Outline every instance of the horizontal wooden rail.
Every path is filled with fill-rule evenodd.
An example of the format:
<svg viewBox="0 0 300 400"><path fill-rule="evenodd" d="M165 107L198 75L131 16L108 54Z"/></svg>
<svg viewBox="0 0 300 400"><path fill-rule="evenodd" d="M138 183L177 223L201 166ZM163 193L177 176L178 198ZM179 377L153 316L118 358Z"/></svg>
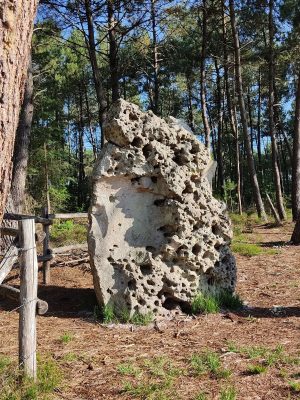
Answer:
<svg viewBox="0 0 300 400"><path fill-rule="evenodd" d="M60 247L52 249L52 251L53 255L60 254L68 253L69 252L74 250L78 250L87 251L88 249L87 243L84 243L80 244L76 244Z"/></svg>
<svg viewBox="0 0 300 400"><path fill-rule="evenodd" d="M4 215L4 219L9 220L13 220L20 221L30 219L34 219L36 223L40 223L46 225L52 224L52 220L48 218L45 218L37 216L27 215L23 214L5 213Z"/></svg>
<svg viewBox="0 0 300 400"><path fill-rule="evenodd" d="M14 301L19 305L20 303L20 290L14 287L5 284L1 284L3 285L0 285L0 295L6 298L10 299ZM44 315L48 310L48 304L45 300L37 299L36 304L36 310L38 315Z"/></svg>
<svg viewBox="0 0 300 400"><path fill-rule="evenodd" d="M11 236L15 237L18 236L18 231L19 233L18 229L7 227L2 227L1 226L0 231L1 236Z"/></svg>
<svg viewBox="0 0 300 400"><path fill-rule="evenodd" d="M52 219L75 219L86 218L88 217L88 213L58 213L54 214L49 214L49 218Z"/></svg>

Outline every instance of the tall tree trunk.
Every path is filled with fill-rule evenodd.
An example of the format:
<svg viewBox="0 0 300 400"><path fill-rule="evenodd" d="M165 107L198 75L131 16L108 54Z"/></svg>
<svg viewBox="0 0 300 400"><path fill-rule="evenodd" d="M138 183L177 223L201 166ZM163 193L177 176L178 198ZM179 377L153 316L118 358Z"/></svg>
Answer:
<svg viewBox="0 0 300 400"><path fill-rule="evenodd" d="M78 129L78 159L79 163L78 168L78 180L77 185L78 183L77 200L77 206L81 209L84 204L84 191L83 189L85 176L84 163L84 133L83 110L82 87L80 84L79 89L79 118Z"/></svg>
<svg viewBox="0 0 300 400"><path fill-rule="evenodd" d="M16 135L13 159L13 168L11 190L11 194L15 212L22 213L25 196L25 191L29 150L30 135L32 123L33 111L33 81L31 61L31 57L30 57L28 69L28 73L23 102L19 120L19 123Z"/></svg>
<svg viewBox="0 0 300 400"><path fill-rule="evenodd" d="M203 0L202 13L202 44L201 48L200 71L200 93L201 107L202 119L204 127L205 145L210 152L211 130L208 117L208 113L206 99L206 72L205 67L206 63L207 41L207 9L206 0Z"/></svg>
<svg viewBox="0 0 300 400"><path fill-rule="evenodd" d="M90 0L85 0L85 10L88 28L88 38L87 42L89 54L90 59L93 73L93 77L96 94L98 106L99 125L101 132L101 148L104 143L103 124L105 120L106 116L107 103L106 102L105 93L102 82L99 68L97 58L95 37L93 17L92 13Z"/></svg>
<svg viewBox="0 0 300 400"><path fill-rule="evenodd" d="M90 134L90 142L92 146L94 156L94 160L96 160L97 156L97 140L92 124L91 112L90 111L88 93L87 86L85 83L84 78L83 76L83 81L85 100L86 108L88 123Z"/></svg>
<svg viewBox="0 0 300 400"><path fill-rule="evenodd" d="M113 0L107 0L108 23L109 49L109 54L110 76L111 81L112 99L112 103L118 100L120 96L119 84L118 69L118 48L116 38L116 32L115 27L116 23L114 15L114 5Z"/></svg>
<svg viewBox="0 0 300 400"><path fill-rule="evenodd" d="M235 17L235 13L234 0L229 0L230 8L230 15L234 46L235 57L237 85L238 97L239 98L240 114L247 157L248 166L249 170L254 199L258 215L260 217L267 221L267 217L265 211L264 206L261 195L255 166L253 154L251 150L251 146L250 139L248 133L248 128L246 110L245 106L243 88L242 77L242 73L240 55L240 46L238 33L236 25Z"/></svg>
<svg viewBox="0 0 300 400"><path fill-rule="evenodd" d="M274 80L275 76L274 59L274 31L273 12L274 2L273 0L269 0L269 102L268 106L269 116L269 128L271 137L272 155L273 172L275 189L276 197L276 205L280 219L282 220L286 219L286 215L283 202L283 197L281 185L281 180L279 167L278 163L279 163L278 151L276 135L274 115Z"/></svg>
<svg viewBox="0 0 300 400"><path fill-rule="evenodd" d="M153 85L154 83L153 92L153 105L152 109L155 114L159 115L159 81L158 77L159 71L159 59L158 55L157 32L156 9L155 4L156 6L156 0L151 0L151 14L152 36L152 47L153 45L152 55L153 61L152 59L153 65Z"/></svg>
<svg viewBox="0 0 300 400"><path fill-rule="evenodd" d="M248 108L249 122L250 132L251 150L253 154L254 148L254 140L253 123L252 112L251 95L250 89L249 86L247 92Z"/></svg>
<svg viewBox="0 0 300 400"><path fill-rule="evenodd" d="M228 60L227 37L226 16L224 8L224 2L225 1L221 0L221 4L223 16L223 23L222 27L223 35L223 42L224 64L224 72L225 88L227 105L227 109L230 125L231 130L234 137L235 145L235 153L236 161L235 159L236 171L237 193L238 210L239 214L242 214L241 188L240 158L239 139L238 128L237 124L235 106L232 105L230 90L229 82L228 65Z"/></svg>
<svg viewBox="0 0 300 400"><path fill-rule="evenodd" d="M261 152L261 70L259 66L258 75L258 103L257 108L258 106L257 117L257 145L258 163L258 170L261 176L262 161Z"/></svg>
<svg viewBox="0 0 300 400"><path fill-rule="evenodd" d="M0 187L0 223L2 221L4 210L11 184L12 166L12 159L15 137L19 119L19 114L22 103L30 52L30 47L34 21L38 0L6 0L0 2L0 74L1 78L0 83Z"/></svg>
<svg viewBox="0 0 300 400"><path fill-rule="evenodd" d="M194 132L195 130L195 125L193 109L192 98L192 88L191 75L188 73L186 73L186 81L188 100L188 119L189 125L192 131Z"/></svg>
<svg viewBox="0 0 300 400"><path fill-rule="evenodd" d="M298 80L296 96L295 119L294 133L293 146L292 174L292 211L294 220L300 219L300 69L298 75Z"/></svg>
<svg viewBox="0 0 300 400"><path fill-rule="evenodd" d="M215 60L215 67L217 79L216 81L217 85L217 113L218 117L217 132L217 159L218 167L217 171L218 181L218 188L222 196L224 195L224 177L223 154L223 125L222 98L221 80L220 75L220 69L216 57Z"/></svg>

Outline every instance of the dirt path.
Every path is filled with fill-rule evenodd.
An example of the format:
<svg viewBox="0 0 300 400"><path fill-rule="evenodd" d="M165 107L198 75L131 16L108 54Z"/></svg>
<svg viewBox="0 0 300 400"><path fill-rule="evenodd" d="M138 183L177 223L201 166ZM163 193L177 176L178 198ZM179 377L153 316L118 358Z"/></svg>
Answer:
<svg viewBox="0 0 300 400"><path fill-rule="evenodd" d="M207 392L207 399L222 399L221 393L223 389L235 387L238 399L300 399L300 393L293 389L300 376L300 248L286 245L293 227L288 224L283 229L257 226L249 236L251 240L261 242L269 248L276 248L277 254L267 254L251 257L237 256L238 270L238 282L237 291L249 308L241 313L202 315L194 319L185 317L167 322L159 322L157 327L104 326L96 322L93 311L94 299L91 274L83 267L74 268L53 267L52 272L52 286L40 288L40 297L48 301L50 307L47 315L38 317L38 352L54 357L62 367L65 378L64 383L53 397L59 399L142 399L165 400L169 399L192 400L201 399L199 392ZM16 312L9 313L10 304L0 300L0 353L12 358L17 357L17 336L18 316ZM219 376L211 372L197 375L190 360L193 355L202 353L206 348L217 352L224 368L231 370L231 376ZM266 365L266 359L273 357L264 371L257 374L250 373L251 365ZM68 344L61 339L64 334L69 337ZM273 350L280 345L284 348L277 353ZM11 284L17 283L17 279L12 276ZM229 400L234 397L223 397Z"/></svg>

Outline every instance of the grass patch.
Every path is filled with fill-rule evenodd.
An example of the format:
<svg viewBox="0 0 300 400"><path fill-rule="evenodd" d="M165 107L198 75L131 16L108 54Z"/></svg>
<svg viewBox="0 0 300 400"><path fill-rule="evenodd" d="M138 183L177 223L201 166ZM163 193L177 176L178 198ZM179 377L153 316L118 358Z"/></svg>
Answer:
<svg viewBox="0 0 300 400"><path fill-rule="evenodd" d="M227 378L231 375L231 371L223 368L221 363L220 356L215 352L208 350L201 354L193 354L190 360L190 364L193 370L194 374L199 375L206 374L204 373L209 373L218 378Z"/></svg>
<svg viewBox="0 0 300 400"><path fill-rule="evenodd" d="M135 397L143 399L160 400L168 400L176 394L173 386L175 377L177 377L184 372L183 371L173 366L171 361L163 357L159 357L149 360L145 360L142 366L138 367L132 364L120 364L117 368L118 372L123 375L128 375L134 378L134 381L127 381L123 383L123 392Z"/></svg>
<svg viewBox="0 0 300 400"><path fill-rule="evenodd" d="M193 314L204 313L218 313L221 308L226 308L230 309L235 310L239 309L243 307L243 303L239 296L228 291L223 290L218 294L205 294L199 293L193 300L191 304L191 309Z"/></svg>
<svg viewBox="0 0 300 400"><path fill-rule="evenodd" d="M200 392L197 396L196 394L195 400L208 400L208 399L207 395L203 392Z"/></svg>
<svg viewBox="0 0 300 400"><path fill-rule="evenodd" d="M142 373L142 371L131 363L122 363L117 366L117 372L123 375L127 375L137 377L141 375Z"/></svg>
<svg viewBox="0 0 300 400"><path fill-rule="evenodd" d="M21 380L17 363L12 362L6 358L5 366L1 356L0 360L2 367L0 371L0 383L1 387L0 400L44 400L49 399L49 397L54 391L61 384L63 377L61 370L57 363L51 358L44 358L38 357L37 383L32 380L27 378Z"/></svg>
<svg viewBox="0 0 300 400"><path fill-rule="evenodd" d="M298 381L290 381L289 384L290 389L295 392L298 393L300 393L300 382Z"/></svg>
<svg viewBox="0 0 300 400"><path fill-rule="evenodd" d="M68 332L65 332L64 334L60 336L60 342L66 344L72 341L74 338L73 334Z"/></svg>
<svg viewBox="0 0 300 400"><path fill-rule="evenodd" d="M232 251L241 255L250 257L260 255L264 253L272 254L276 254L276 251L272 250L267 250L256 244L251 243L241 242L234 240L233 241L231 247Z"/></svg>
<svg viewBox="0 0 300 400"><path fill-rule="evenodd" d="M61 246L76 243L82 243L86 242L87 238L87 229L86 220L84 223L79 221L68 220L64 221L56 220L50 228L51 243L57 246Z"/></svg>
<svg viewBox="0 0 300 400"><path fill-rule="evenodd" d="M237 394L236 389L232 386L225 388L221 390L220 395L220 400L236 400L237 398Z"/></svg>
<svg viewBox="0 0 300 400"><path fill-rule="evenodd" d="M266 365L258 364L252 364L254 365L249 365L247 371L252 375L256 375L261 374L267 371L267 367Z"/></svg>
<svg viewBox="0 0 300 400"><path fill-rule="evenodd" d="M220 310L219 301L217 296L208 294L203 294L199 293L193 300L191 304L191 309L193 314L197 314L202 312L207 313L218 313Z"/></svg>
<svg viewBox="0 0 300 400"><path fill-rule="evenodd" d="M144 314L138 312L134 312L131 316L128 309L117 309L113 305L107 304L102 309L100 314L101 314L102 319L105 324L114 323L129 323L140 326L146 325L150 324L153 320L153 316L152 311ZM94 310L94 316L97 317L97 315Z"/></svg>

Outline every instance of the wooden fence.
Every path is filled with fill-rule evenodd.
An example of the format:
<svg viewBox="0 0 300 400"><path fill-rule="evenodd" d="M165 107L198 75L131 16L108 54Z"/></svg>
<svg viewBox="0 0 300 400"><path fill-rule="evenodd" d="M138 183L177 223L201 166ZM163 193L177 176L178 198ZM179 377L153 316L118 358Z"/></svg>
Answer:
<svg viewBox="0 0 300 400"><path fill-rule="evenodd" d="M8 213L4 215L4 220L18 221L18 228L10 228L6 227L0 228L2 237L9 236L13 238L11 245L4 256L0 264L0 293L5 297L18 301L18 306L13 310L19 310L19 365L22 370L24 375L36 379L37 372L36 361L36 314L42 315L46 313L48 309L48 305L45 301L38 299L37 295L38 283L38 262L43 262L43 280L44 284L49 284L51 279L50 272L50 264L53 257L53 252L50 248L50 227L54 219L64 219L87 218L88 213L58 214L48 214L45 208L42 216L25 215ZM1 284L9 273L16 261L18 261L20 268L20 290L9 285ZM43 255L37 256L36 242L43 241ZM39 223L43 225L43 235L36 235L35 223Z"/></svg>

